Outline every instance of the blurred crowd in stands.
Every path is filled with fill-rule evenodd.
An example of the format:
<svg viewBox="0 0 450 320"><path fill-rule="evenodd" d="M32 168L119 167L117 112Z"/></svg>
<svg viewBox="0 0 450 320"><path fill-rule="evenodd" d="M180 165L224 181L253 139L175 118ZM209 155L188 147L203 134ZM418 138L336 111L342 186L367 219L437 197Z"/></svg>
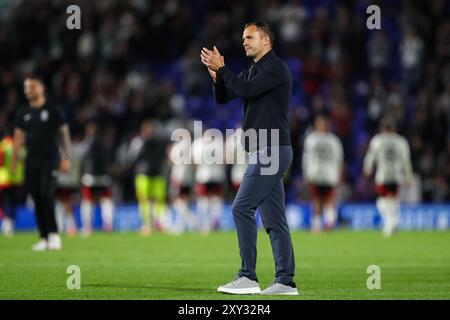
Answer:
<svg viewBox="0 0 450 320"><path fill-rule="evenodd" d="M342 141L345 153L345 168L339 193L339 201L372 201L375 195L372 183L363 177L361 165L369 140L377 131L380 118L386 114L397 120L399 133L405 135L410 143L414 170L416 178L406 198L413 202L450 202L450 2L443 0L405 1L260 0L256 1L220 0L215 1L199 0L110 0L94 1L32 0L0 0L0 135L9 131L16 109L25 102L21 85L26 74L37 73L45 79L49 99L63 108L68 120L74 140L83 138L85 124L94 120L101 129L103 143L113 154L112 174L115 184L114 200L124 202L135 201L132 170L126 166L126 150L139 132L142 121L149 118L158 122L157 133L170 141L171 130L189 125L192 119L202 120L205 126L223 129L237 127L242 115L241 102L237 100L225 106L215 104L212 96L211 81L199 57L201 47L217 46L225 57L225 63L236 72L248 64L242 48L242 32L245 22L265 19L275 30L275 52L287 62L293 74L294 86L290 119L294 149L294 161L286 180L288 201L306 201L309 196L302 178L301 159L304 137L312 125L316 114L326 112L330 115L334 131ZM66 26L66 7L77 3L81 9L82 30L68 30ZM376 3L381 9L381 30L368 30L366 7Z"/></svg>

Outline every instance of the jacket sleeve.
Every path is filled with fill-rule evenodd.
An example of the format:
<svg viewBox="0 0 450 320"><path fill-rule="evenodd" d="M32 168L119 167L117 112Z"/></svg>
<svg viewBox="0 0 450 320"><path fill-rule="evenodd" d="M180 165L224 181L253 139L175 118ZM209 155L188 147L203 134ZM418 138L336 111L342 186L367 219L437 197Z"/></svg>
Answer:
<svg viewBox="0 0 450 320"><path fill-rule="evenodd" d="M246 99L254 97L270 91L284 82L288 80L288 73L278 64L274 63L270 63L258 72L250 81L246 81L242 73L237 77L231 70L226 67L223 67L218 70L218 78L222 80L226 88L236 96Z"/></svg>
<svg viewBox="0 0 450 320"><path fill-rule="evenodd" d="M232 99L236 98L236 96L232 91L227 88L221 79L217 78L217 83L213 82L213 86L212 86L215 99L218 104L225 104L232 100Z"/></svg>

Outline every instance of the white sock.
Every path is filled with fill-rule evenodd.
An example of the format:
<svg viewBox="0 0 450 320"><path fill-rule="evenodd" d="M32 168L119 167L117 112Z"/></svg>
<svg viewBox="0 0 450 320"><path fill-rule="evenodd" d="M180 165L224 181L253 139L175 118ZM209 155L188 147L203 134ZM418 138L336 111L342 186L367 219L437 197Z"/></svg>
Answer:
<svg viewBox="0 0 450 320"><path fill-rule="evenodd" d="M67 229L76 229L76 225L74 217L72 213L73 212L69 212L65 217L65 221Z"/></svg>
<svg viewBox="0 0 450 320"><path fill-rule="evenodd" d="M177 220L180 227L180 229L187 229L189 230L192 226L192 214L189 209L187 201L179 198L174 201L173 206L176 212L177 216Z"/></svg>
<svg viewBox="0 0 450 320"><path fill-rule="evenodd" d="M377 208L382 218L383 222L383 235L388 237L391 236L396 226L396 208L395 199L390 198L386 197L379 197L376 202Z"/></svg>
<svg viewBox="0 0 450 320"><path fill-rule="evenodd" d="M212 228L216 222L220 224L220 219L222 215L223 207L223 202L220 196L214 196L210 198L210 207L211 213L210 218L211 216L210 224Z"/></svg>
<svg viewBox="0 0 450 320"><path fill-rule="evenodd" d="M314 214L312 218L311 227L314 230L320 230L321 228L321 217L320 215L316 215Z"/></svg>
<svg viewBox="0 0 450 320"><path fill-rule="evenodd" d="M2 223L2 230L4 234L4 235L8 236L13 234L12 233L14 232L14 221L9 217L4 217Z"/></svg>
<svg viewBox="0 0 450 320"><path fill-rule="evenodd" d="M113 202L111 198L102 198L100 201L101 210L103 225L104 226L112 227L113 225L113 215L114 207Z"/></svg>
<svg viewBox="0 0 450 320"><path fill-rule="evenodd" d="M324 212L324 220L326 225L330 227L334 227L336 222L336 218L337 214L335 209L334 206L330 205L330 206L325 207Z"/></svg>
<svg viewBox="0 0 450 320"><path fill-rule="evenodd" d="M376 201L376 206L379 213L381 217L383 227L383 234L387 234L388 230L387 223L388 219L385 207L385 198L383 197L378 197Z"/></svg>
<svg viewBox="0 0 450 320"><path fill-rule="evenodd" d="M399 201L395 198L391 197L391 198L386 199L386 211L390 221L389 229L389 233L392 234L395 230L397 227L399 223Z"/></svg>
<svg viewBox="0 0 450 320"><path fill-rule="evenodd" d="M63 204L59 201L56 202L55 210L57 227L59 233L62 233L64 230L64 224L65 208Z"/></svg>
<svg viewBox="0 0 450 320"><path fill-rule="evenodd" d="M201 196L197 198L197 208L198 226L199 230L205 232L209 232L210 230L210 220L208 211L209 207L209 200L206 196Z"/></svg>
<svg viewBox="0 0 450 320"><path fill-rule="evenodd" d="M86 200L82 200L81 203L81 209L80 207L81 213L81 221L83 230L86 231L90 232L92 229L92 217L93 203L90 201Z"/></svg>
<svg viewBox="0 0 450 320"><path fill-rule="evenodd" d="M157 228L157 224L160 223L160 217L156 214L156 210L155 203L153 200L149 200L149 208L151 225Z"/></svg>

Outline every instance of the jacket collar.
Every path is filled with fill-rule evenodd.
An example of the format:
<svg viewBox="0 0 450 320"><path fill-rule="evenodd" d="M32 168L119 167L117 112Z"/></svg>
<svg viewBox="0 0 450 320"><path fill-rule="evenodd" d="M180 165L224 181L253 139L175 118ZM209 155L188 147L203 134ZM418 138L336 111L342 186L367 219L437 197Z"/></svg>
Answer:
<svg viewBox="0 0 450 320"><path fill-rule="evenodd" d="M255 67L261 66L264 62L269 61L275 58L276 55L275 54L273 51L274 50L270 50L257 62L252 61L251 65Z"/></svg>

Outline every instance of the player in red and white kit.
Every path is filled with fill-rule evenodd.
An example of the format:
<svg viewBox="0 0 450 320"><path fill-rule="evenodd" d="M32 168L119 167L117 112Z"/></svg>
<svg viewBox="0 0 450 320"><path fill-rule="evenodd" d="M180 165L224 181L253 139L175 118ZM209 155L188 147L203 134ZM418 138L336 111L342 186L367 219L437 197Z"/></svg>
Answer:
<svg viewBox="0 0 450 320"><path fill-rule="evenodd" d="M380 133L374 136L370 142L368 150L364 160L364 172L366 176L370 176L376 166L375 176L376 190L379 195L376 204L381 216L383 220L383 235L387 237L391 236L398 226L399 220L399 208L398 191L399 187L402 183L411 181L412 175L412 168L410 156L410 149L407 140L403 137L395 132L395 126L393 122L388 119L383 119L380 125Z"/></svg>
<svg viewBox="0 0 450 320"><path fill-rule="evenodd" d="M81 213L82 231L82 236L89 236L92 231L93 214L95 207L95 203L99 200L100 204L103 230L109 232L113 230L113 224L114 206L112 194L112 188L113 180L111 174L111 163L113 158L111 150L111 146L104 143L100 130L96 122L92 121L86 124L85 131L85 137L83 142L86 146L86 151L82 161L81 184L81 191L82 199L80 209Z"/></svg>
<svg viewBox="0 0 450 320"><path fill-rule="evenodd" d="M337 213L335 203L335 189L339 182L341 175L343 163L343 147L338 137L330 131L327 116L320 115L316 118L314 131L307 135L304 145L303 160L302 158L304 176L309 185L312 196L313 204L313 214L311 224L312 230L317 233L321 231L322 225L322 221L321 217L323 212L325 225L328 230L333 229L336 223Z"/></svg>
<svg viewBox="0 0 450 320"><path fill-rule="evenodd" d="M194 167L192 163L177 163L171 159L172 161L170 171L169 186L170 202L176 213L176 223L171 227L173 232L178 233L184 231L190 231L194 228L193 213L190 208L190 206L194 184ZM170 146L169 155L172 152L190 154L191 142L187 140L182 140Z"/></svg>
<svg viewBox="0 0 450 320"><path fill-rule="evenodd" d="M62 173L58 176L58 187L56 191L56 204L55 208L57 225L60 233L66 232L69 236L73 236L76 234L77 230L74 213L74 205L79 199L81 180L81 167L83 158L87 150L87 145L83 143L81 135L74 135L72 141L72 147L70 152L71 162L71 168L70 172Z"/></svg>
<svg viewBox="0 0 450 320"><path fill-rule="evenodd" d="M226 177L225 167L223 158L218 160L223 163L206 163L205 159L197 163L195 167L195 191L197 198L197 206L198 228L202 233L206 234L218 227L223 208L223 200L222 196ZM219 139L211 139L208 135L208 131L205 131L203 137L195 140L192 145L192 150L194 158L212 154L215 152L221 152L223 157L224 142Z"/></svg>
<svg viewBox="0 0 450 320"><path fill-rule="evenodd" d="M225 153L226 163L231 165L230 179L231 181L231 187L234 197L235 197L242 181L248 164L248 154L245 150L241 143L241 132L237 130L232 134L226 137Z"/></svg>

